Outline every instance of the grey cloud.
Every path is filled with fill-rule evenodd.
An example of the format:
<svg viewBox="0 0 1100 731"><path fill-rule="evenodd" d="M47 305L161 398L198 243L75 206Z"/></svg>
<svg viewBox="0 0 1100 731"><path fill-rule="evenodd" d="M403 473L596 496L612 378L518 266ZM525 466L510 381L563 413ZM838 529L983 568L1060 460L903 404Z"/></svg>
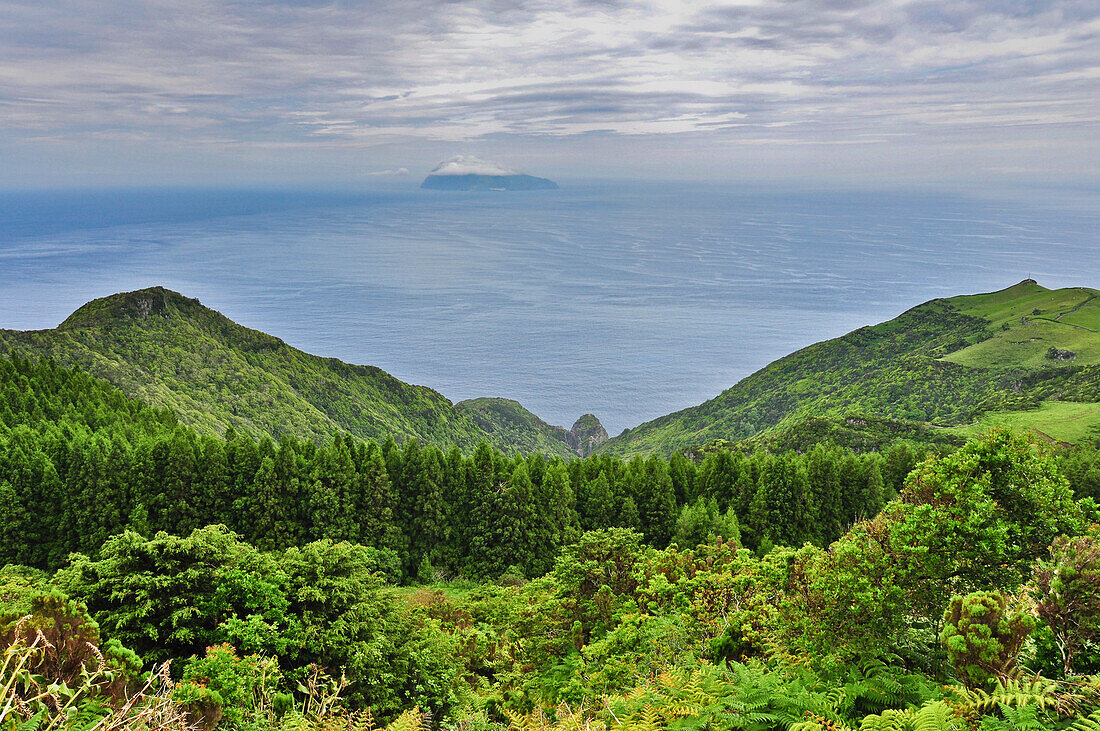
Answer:
<svg viewBox="0 0 1100 731"><path fill-rule="evenodd" d="M864 40L883 43L893 39L899 31L898 24L874 23L865 20L863 11L871 4L866 0L844 0L840 2L801 1L755 7L724 7L707 11L691 24L683 26L680 30L684 35L709 36L719 43L726 39L725 34L752 29L756 31L756 36L736 36L730 40L735 42L742 40L750 44L755 40L763 41L769 48L794 48L807 43L837 43L845 45L858 40Z"/></svg>
<svg viewBox="0 0 1100 731"><path fill-rule="evenodd" d="M181 145L344 144L355 150L370 145L423 144L548 137L708 135L737 144L742 130L790 144L888 132L933 143L946 130L1005 129L1022 125L1082 129L1099 122L1100 6L1093 0L915 0L766 0L759 4L577 0L413 0L363 3L350 0L271 0L227 3L216 0L37 0L0 2L0 130L11 139L63 139L76 143L89 135Z"/></svg>

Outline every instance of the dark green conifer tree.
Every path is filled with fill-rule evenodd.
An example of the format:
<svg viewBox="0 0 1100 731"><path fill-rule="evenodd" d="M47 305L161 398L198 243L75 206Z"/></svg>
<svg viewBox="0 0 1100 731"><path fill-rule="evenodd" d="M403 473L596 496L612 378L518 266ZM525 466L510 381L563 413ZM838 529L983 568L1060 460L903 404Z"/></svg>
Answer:
<svg viewBox="0 0 1100 731"><path fill-rule="evenodd" d="M443 458L439 450L433 447L421 447L416 440L410 440L402 453L401 501L403 530L409 541L408 557L406 565L406 573L413 574L426 554L435 562L439 562L447 529L448 515L443 493Z"/></svg>
<svg viewBox="0 0 1100 731"><path fill-rule="evenodd" d="M386 465L387 472L395 489L395 493L400 497L402 491L401 481L403 469L402 460L402 451L391 436L387 435L381 446L383 458Z"/></svg>
<svg viewBox="0 0 1100 731"><path fill-rule="evenodd" d="M885 490L885 484L882 472L882 459L877 455L869 455L864 457L865 488L860 500L863 507L863 519L871 519L880 512L885 504L884 494Z"/></svg>
<svg viewBox="0 0 1100 731"><path fill-rule="evenodd" d="M560 461L544 465L541 483L536 485L534 501L536 516L532 546L532 555L528 564L527 576L541 576L552 568L560 547L576 540L580 534L580 525L571 484L564 466Z"/></svg>
<svg viewBox="0 0 1100 731"><path fill-rule="evenodd" d="M284 548L281 533L286 520L280 495L280 486L276 473L274 460L266 456L262 461L248 492L236 501L236 509L240 514L249 516L249 520L242 522L243 534L249 543L263 550L274 550Z"/></svg>
<svg viewBox="0 0 1100 731"><path fill-rule="evenodd" d="M722 510L731 507L741 516L747 516L756 490L749 462L743 455L725 450L721 450L707 455L697 476L698 494L714 497Z"/></svg>
<svg viewBox="0 0 1100 731"><path fill-rule="evenodd" d="M638 505L643 530L648 542L659 547L667 546L671 539L678 513L673 485L668 469L668 462L653 454L645 461Z"/></svg>
<svg viewBox="0 0 1100 731"><path fill-rule="evenodd" d="M226 443L227 480L234 507L232 514L223 523L232 530L245 534L249 531L246 524L251 518L250 514L237 508L237 499L251 493L254 481L262 461L255 442L246 435L238 435L234 433L228 433ZM155 516L155 509L150 506L150 510Z"/></svg>
<svg viewBox="0 0 1100 731"><path fill-rule="evenodd" d="M819 521L819 516L816 497L810 489L804 464L796 455L791 454L784 460L790 500L788 504L780 508L788 513L792 532L788 537L791 546L798 547L817 539L816 527Z"/></svg>
<svg viewBox="0 0 1100 731"><path fill-rule="evenodd" d="M487 575L486 555L490 551L492 536L496 530L495 523L499 520L500 506L494 451L483 441L478 445L466 471L466 483L463 498L455 504L454 510L456 546L462 554L457 567L468 575L475 577Z"/></svg>
<svg viewBox="0 0 1100 731"><path fill-rule="evenodd" d="M31 507L24 522L25 532L19 545L8 551L19 557L17 563L30 566L55 568L64 562L68 554L64 545L57 540L57 516L62 515L62 502L64 498L64 484L58 475L52 462L38 446L39 439L31 429L23 425L13 429L7 440L7 447L0 455L0 475L10 484L17 503Z"/></svg>
<svg viewBox="0 0 1100 731"><path fill-rule="evenodd" d="M622 470L617 474L613 471L609 471L609 477L613 477L613 490L622 498L629 497L633 500L637 508L641 510L643 501L642 494L646 487L646 463L644 457L636 455L622 465Z"/></svg>
<svg viewBox="0 0 1100 731"><path fill-rule="evenodd" d="M319 477L315 471L315 477L306 483L305 502L310 518L308 535L309 541L320 540L331 537L338 532L338 517L340 506L338 495L329 483Z"/></svg>
<svg viewBox="0 0 1100 731"><path fill-rule="evenodd" d="M775 532L773 517L770 512L770 504L768 492L770 488L760 479L757 484L741 533L743 546L756 550L766 536L770 538Z"/></svg>
<svg viewBox="0 0 1100 731"><path fill-rule="evenodd" d="M864 514L863 500L866 493L866 472L857 457L851 453L846 453L841 457L838 468L841 485L841 500L843 520L842 528L844 532Z"/></svg>
<svg viewBox="0 0 1100 731"><path fill-rule="evenodd" d="M356 509L362 541L367 545L394 550L399 553L407 549L400 529L395 523L396 499L390 479L387 473L381 450L376 443L370 442L367 446L363 461L359 468L358 479L360 502Z"/></svg>
<svg viewBox="0 0 1100 731"><path fill-rule="evenodd" d="M617 527L627 528L639 532L641 530L639 512L636 504L632 497L627 497L621 502L616 521Z"/></svg>
<svg viewBox="0 0 1100 731"><path fill-rule="evenodd" d="M697 473L696 464L679 452L675 452L671 457L668 465L669 473L673 483L674 492L677 505L684 505L694 500L698 495L695 484Z"/></svg>
<svg viewBox="0 0 1100 731"><path fill-rule="evenodd" d="M546 545L551 539L545 522L541 521L535 501L534 488L525 463L521 461L515 465L503 495L501 517L497 532L491 544L491 552L486 561L486 576L500 576L509 566L518 565L523 569L525 575L531 576L548 551Z"/></svg>
<svg viewBox="0 0 1100 731"><path fill-rule="evenodd" d="M909 441L899 441L892 444L883 452L884 462L882 469L885 492L884 496L886 500L893 499L900 492L908 475L916 466L922 456Z"/></svg>
<svg viewBox="0 0 1100 731"><path fill-rule="evenodd" d="M0 552L0 565L24 563L30 557L25 549L26 538L31 532L28 510L10 482L0 479L0 517Z"/></svg>
<svg viewBox="0 0 1100 731"><path fill-rule="evenodd" d="M727 450L719 450L707 454L700 467L698 478L700 495L714 498L720 506L728 506L735 503L735 487L738 475L733 459L733 455Z"/></svg>
<svg viewBox="0 0 1100 731"><path fill-rule="evenodd" d="M127 519L125 529L138 534L144 538L148 538L153 534L148 511L143 504L137 503L131 510Z"/></svg>
<svg viewBox="0 0 1100 731"><path fill-rule="evenodd" d="M194 499L200 524L205 525L221 523L231 525L238 521L227 522L234 498L230 490L230 478L228 472L228 463L224 441L212 437L204 436L199 441L197 451L197 481Z"/></svg>
<svg viewBox="0 0 1100 731"><path fill-rule="evenodd" d="M538 486L543 482L544 476L548 465L546 459L541 452L536 452L526 456L526 469L533 485Z"/></svg>
<svg viewBox="0 0 1100 731"><path fill-rule="evenodd" d="M338 436L334 441L330 449L326 451L327 463L332 475L331 480L338 499L338 507L337 524L333 536L333 540L344 540L355 543L363 543L358 512L361 506L358 477L354 460L354 449L350 435L342 439Z"/></svg>
<svg viewBox="0 0 1100 731"><path fill-rule="evenodd" d="M108 535L106 526L101 523L102 509L113 491L110 486L110 473L104 441L100 434L78 439L70 444L65 473L61 476L65 489L64 511L61 516L62 523L70 528L57 536L57 543L68 552L92 553L101 545Z"/></svg>
<svg viewBox="0 0 1100 731"><path fill-rule="evenodd" d="M618 514L617 505L611 490L610 482L606 473L601 471L594 478L583 483L583 500L578 502L581 524L584 530L596 530L614 527Z"/></svg>
<svg viewBox="0 0 1100 731"><path fill-rule="evenodd" d="M197 477L194 432L182 427L173 431L159 471L164 484L164 493L168 499L165 508L165 523L169 526L169 530L176 535L187 535L200 526L200 517L195 501Z"/></svg>
<svg viewBox="0 0 1100 731"><path fill-rule="evenodd" d="M280 489L277 498L280 514L280 519L275 528L278 537L276 543L284 549L309 542L312 529L312 521L309 510L308 491L304 488L312 483L306 458L299 453L299 445L295 441L288 439L281 441L274 459L275 480Z"/></svg>
<svg viewBox="0 0 1100 731"><path fill-rule="evenodd" d="M842 484L838 470L840 459L839 450L821 445L816 445L806 456L807 477L817 508L818 518L814 537L822 545L829 545L842 535L847 519L843 510Z"/></svg>

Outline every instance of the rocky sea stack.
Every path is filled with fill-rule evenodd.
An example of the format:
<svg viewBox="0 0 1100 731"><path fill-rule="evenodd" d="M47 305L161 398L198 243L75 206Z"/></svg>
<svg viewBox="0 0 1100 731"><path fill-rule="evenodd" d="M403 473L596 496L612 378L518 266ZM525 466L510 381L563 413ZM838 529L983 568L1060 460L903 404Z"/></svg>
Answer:
<svg viewBox="0 0 1100 731"><path fill-rule="evenodd" d="M585 414L576 421L569 432L572 438L570 446L582 457L590 456L600 444L607 441L609 436L597 417L592 414Z"/></svg>

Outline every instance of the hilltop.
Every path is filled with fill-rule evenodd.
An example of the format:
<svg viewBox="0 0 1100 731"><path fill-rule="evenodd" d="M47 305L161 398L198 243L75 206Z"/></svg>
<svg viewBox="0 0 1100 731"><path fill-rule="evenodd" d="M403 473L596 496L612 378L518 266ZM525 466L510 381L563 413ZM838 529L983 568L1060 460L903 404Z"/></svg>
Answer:
<svg viewBox="0 0 1100 731"><path fill-rule="evenodd" d="M997 292L932 300L878 325L861 328L839 338L816 343L771 363L705 403L645 423L606 442L599 450L606 453L671 452L723 440L792 445L792 434L829 432L834 440L876 444L865 432L868 419L877 425L877 439L900 433L930 434L933 441L951 440L1000 423L1031 429L1054 441L1073 441L1093 433L1100 420L1100 291L1083 288L1050 290L1029 279Z"/></svg>
<svg viewBox="0 0 1100 731"><path fill-rule="evenodd" d="M471 448L482 440L506 450L535 449L566 456L576 453L567 441L555 439L555 430L516 404L517 410L527 413L526 423L510 424L505 429L491 419L477 419L469 408L458 408L443 395L427 387L408 384L377 367L354 365L305 353L268 334L244 327L195 300L159 286L97 299L83 305L55 329L25 332L0 329L0 355L47 356L64 366L80 368L157 407L171 409L184 422L208 433L223 433L229 428L255 437L284 435L321 440L343 431L362 438L416 439L443 446Z"/></svg>

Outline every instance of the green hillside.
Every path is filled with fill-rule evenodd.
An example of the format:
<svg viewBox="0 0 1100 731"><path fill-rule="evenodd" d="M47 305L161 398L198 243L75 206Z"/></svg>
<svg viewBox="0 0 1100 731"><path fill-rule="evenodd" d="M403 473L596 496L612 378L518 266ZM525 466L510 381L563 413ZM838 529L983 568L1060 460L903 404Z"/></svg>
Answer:
<svg viewBox="0 0 1100 731"><path fill-rule="evenodd" d="M809 419L844 419L856 414L872 419L892 419L932 427L960 427L947 433L956 437L995 423L1007 423L1035 429L1052 438L1071 442L1094 433L1100 419L1096 409L1081 407L1068 416L1048 402L1088 404L1100 402L1100 326L1100 292L1082 288L1049 290L1027 280L999 292L934 300L907 311L895 319L804 348L751 375L710 401L640 425L605 443L600 450L607 453L668 452L723 440L732 442L753 438L764 443L772 432L785 435L776 441L786 444L790 431ZM1046 418L1055 409L1058 419ZM998 414L1011 414L1013 418L993 417ZM1048 435L1045 424L1058 433Z"/></svg>
<svg viewBox="0 0 1100 731"><path fill-rule="evenodd" d="M467 414L479 428L496 435L525 452L544 451L555 451L563 444L568 443L570 433L565 428L549 424L525 408L517 401L501 398L476 398L455 403L456 409Z"/></svg>
<svg viewBox="0 0 1100 731"><path fill-rule="evenodd" d="M783 425L762 431L748 438L736 442L720 439L689 449L688 453L695 457L717 451L736 450L746 452L765 450L773 453L804 452L818 444L829 444L858 453L866 453L885 450L897 442L921 443L929 448L940 447L951 450L965 443L968 435L977 437L989 430L972 426L973 432L960 433L953 429L932 427L926 423L856 414L845 416L808 417L798 420L790 420Z"/></svg>
<svg viewBox="0 0 1100 731"><path fill-rule="evenodd" d="M344 431L363 438L414 438L434 444L470 448L483 440L505 449L532 448L563 455L573 453L565 443L548 438L545 428L514 425L498 432L492 422L477 421L469 409L459 409L433 389L404 383L378 368L350 364L305 353L272 336L238 325L219 313L177 293L158 287L97 299L79 308L56 329L30 332L0 330L0 355L48 356L63 365L79 367L156 406L170 409L183 421L207 433L224 433L227 428L256 437L264 435L322 439Z"/></svg>

